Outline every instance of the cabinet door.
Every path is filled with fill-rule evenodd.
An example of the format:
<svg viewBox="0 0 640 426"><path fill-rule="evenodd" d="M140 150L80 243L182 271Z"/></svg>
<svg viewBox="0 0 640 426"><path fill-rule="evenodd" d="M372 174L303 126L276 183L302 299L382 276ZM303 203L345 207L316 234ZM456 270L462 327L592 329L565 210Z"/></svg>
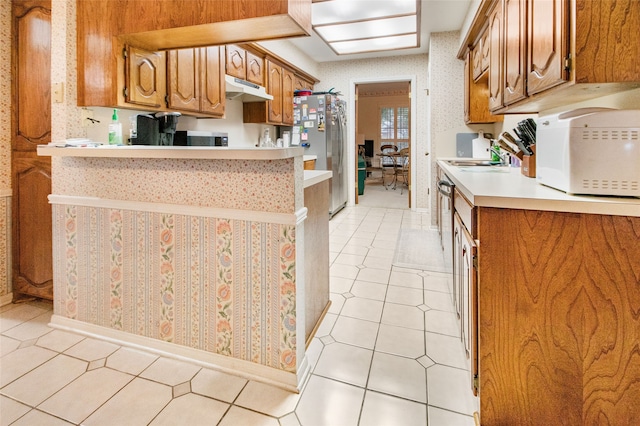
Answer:
<svg viewBox="0 0 640 426"><path fill-rule="evenodd" d="M503 61L502 54L503 39L502 28L502 2L498 2L490 15L489 22L489 51L490 59L488 87L489 91L489 98L488 102L490 111L494 111L502 107L503 98L502 91L503 84L502 83L502 65Z"/></svg>
<svg viewBox="0 0 640 426"><path fill-rule="evenodd" d="M454 216L453 231L453 291L452 295L457 316L461 321L460 323L461 339L463 339L463 333L464 313L462 309L462 290L461 286L462 282L462 230L464 226L457 212Z"/></svg>
<svg viewBox="0 0 640 426"><path fill-rule="evenodd" d="M282 67L267 60L268 84L267 91L273 96L273 100L268 101L268 122L282 123L283 117L283 113L282 108L283 104Z"/></svg>
<svg viewBox="0 0 640 426"><path fill-rule="evenodd" d="M472 57L472 53L468 53L465 57L464 66L464 119L465 123L469 123L471 121L470 116L470 102L471 80L471 75L470 77L471 70L470 57Z"/></svg>
<svg viewBox="0 0 640 426"><path fill-rule="evenodd" d="M283 68L282 75L282 123L286 125L294 125L294 120L293 116L294 108L293 104L294 98L293 94L294 90L294 76L293 72L287 69Z"/></svg>
<svg viewBox="0 0 640 426"><path fill-rule="evenodd" d="M507 106L520 100L526 98L526 36L526 0L505 0L503 22L505 38L504 43L504 58L503 60L504 68L503 105Z"/></svg>
<svg viewBox="0 0 640 426"><path fill-rule="evenodd" d="M216 46L211 46L200 49L200 65L201 96L200 111L215 116L222 117L225 113L225 92L226 88L224 78L224 48Z"/></svg>
<svg viewBox="0 0 640 426"><path fill-rule="evenodd" d="M569 0L548 0L546 1L529 1L528 33L528 76L527 89L529 94L534 94L563 83L569 79L569 71L565 68L564 59L568 57L569 45Z"/></svg>
<svg viewBox="0 0 640 426"><path fill-rule="evenodd" d="M474 263L476 256L476 246L474 241L467 229L463 226L461 229L461 271L462 307L462 333L468 364L471 385L474 395L477 395L476 379L478 372L477 351L478 347L477 332L478 323L477 318L477 275Z"/></svg>
<svg viewBox="0 0 640 426"><path fill-rule="evenodd" d="M471 68L473 79L476 80L481 76L483 72L482 65L482 40L471 50Z"/></svg>
<svg viewBox="0 0 640 426"><path fill-rule="evenodd" d="M167 55L168 99L168 107L172 109L200 112L200 49L181 49L168 51Z"/></svg>
<svg viewBox="0 0 640 426"><path fill-rule="evenodd" d="M253 52L246 51L246 80L264 87L264 58L263 58L252 53Z"/></svg>
<svg viewBox="0 0 640 426"><path fill-rule="evenodd" d="M166 94L166 73L165 52L151 52L131 46L126 47L127 54L125 62L126 77L125 86L125 101L128 103L156 108L160 108L165 103L164 99Z"/></svg>
<svg viewBox="0 0 640 426"><path fill-rule="evenodd" d="M6 69L12 73L5 78L12 83L11 99L13 114L6 113L7 118L11 117L12 123L6 125L6 134L11 128L11 186L12 192L10 213L13 218L3 217L7 222L3 222L12 231L11 254L2 252L3 261L12 259L12 289L16 300L23 294L53 300L52 210L47 197L51 192L51 157L41 157L36 154L37 145L51 142L51 1L9 1L13 28L12 39L7 41L13 45L13 66Z"/></svg>
<svg viewBox="0 0 640 426"><path fill-rule="evenodd" d="M246 58L246 51L238 46L236 45L226 45L226 73L230 75L242 79L247 79Z"/></svg>
<svg viewBox="0 0 640 426"><path fill-rule="evenodd" d="M313 89L313 85L312 83L297 75L295 75L294 90L300 90L307 89L311 90Z"/></svg>
<svg viewBox="0 0 640 426"><path fill-rule="evenodd" d="M489 31L485 30L482 36L481 41L481 73L483 73L489 68L490 60L490 52Z"/></svg>

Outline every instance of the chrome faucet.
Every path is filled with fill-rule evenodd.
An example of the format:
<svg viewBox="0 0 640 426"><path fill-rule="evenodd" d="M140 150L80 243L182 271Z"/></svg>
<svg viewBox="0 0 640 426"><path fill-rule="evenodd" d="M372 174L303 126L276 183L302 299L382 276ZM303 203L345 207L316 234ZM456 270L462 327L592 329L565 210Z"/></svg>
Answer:
<svg viewBox="0 0 640 426"><path fill-rule="evenodd" d="M508 165L510 161L510 154L506 151L502 150L498 147L492 144L490 147L490 152L496 156L498 158L501 166ZM492 161L494 157L492 154Z"/></svg>

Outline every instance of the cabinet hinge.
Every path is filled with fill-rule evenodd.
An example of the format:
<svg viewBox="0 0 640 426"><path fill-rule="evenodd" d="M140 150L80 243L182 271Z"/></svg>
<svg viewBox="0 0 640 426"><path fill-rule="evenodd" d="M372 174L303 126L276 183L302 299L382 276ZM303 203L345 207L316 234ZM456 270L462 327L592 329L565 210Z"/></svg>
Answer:
<svg viewBox="0 0 640 426"><path fill-rule="evenodd" d="M122 51L123 55L123 59L124 57L126 60L127 56L127 52L126 48L123 48L123 53Z"/></svg>
<svg viewBox="0 0 640 426"><path fill-rule="evenodd" d="M473 379L473 384L474 388L476 391L477 392L479 388L479 379L478 375L475 375Z"/></svg>
<svg viewBox="0 0 640 426"><path fill-rule="evenodd" d="M565 59L564 63L564 67L565 71L569 71L571 70L572 60L571 54L569 54Z"/></svg>
<svg viewBox="0 0 640 426"><path fill-rule="evenodd" d="M477 256L473 256L472 262L473 264L474 269L478 269L478 260Z"/></svg>
<svg viewBox="0 0 640 426"><path fill-rule="evenodd" d="M123 90L123 95L126 100L128 97L128 89L125 87Z"/></svg>

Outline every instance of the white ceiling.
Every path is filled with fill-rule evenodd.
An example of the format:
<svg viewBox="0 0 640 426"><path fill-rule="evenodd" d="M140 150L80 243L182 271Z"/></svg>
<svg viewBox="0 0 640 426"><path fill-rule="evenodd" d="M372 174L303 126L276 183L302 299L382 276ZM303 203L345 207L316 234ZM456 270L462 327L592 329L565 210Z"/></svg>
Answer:
<svg viewBox="0 0 640 426"><path fill-rule="evenodd" d="M423 54L428 52L430 34L434 32L443 32L460 30L472 0L421 0L420 48L374 52L349 55L336 55L322 40L314 31L310 37L292 38L288 40L301 50L318 62L326 62L402 55ZM362 0L370 3L383 0Z"/></svg>

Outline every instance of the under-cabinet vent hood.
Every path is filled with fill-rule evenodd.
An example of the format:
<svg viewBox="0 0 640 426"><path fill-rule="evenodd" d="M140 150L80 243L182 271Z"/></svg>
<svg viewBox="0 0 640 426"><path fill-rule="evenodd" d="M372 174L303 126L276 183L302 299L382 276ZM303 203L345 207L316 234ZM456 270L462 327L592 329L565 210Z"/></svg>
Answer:
<svg viewBox="0 0 640 426"><path fill-rule="evenodd" d="M263 87L247 81L228 75L225 76L226 84L226 99L239 99L245 102L255 102L268 100L272 100L273 96L266 93L266 89Z"/></svg>

